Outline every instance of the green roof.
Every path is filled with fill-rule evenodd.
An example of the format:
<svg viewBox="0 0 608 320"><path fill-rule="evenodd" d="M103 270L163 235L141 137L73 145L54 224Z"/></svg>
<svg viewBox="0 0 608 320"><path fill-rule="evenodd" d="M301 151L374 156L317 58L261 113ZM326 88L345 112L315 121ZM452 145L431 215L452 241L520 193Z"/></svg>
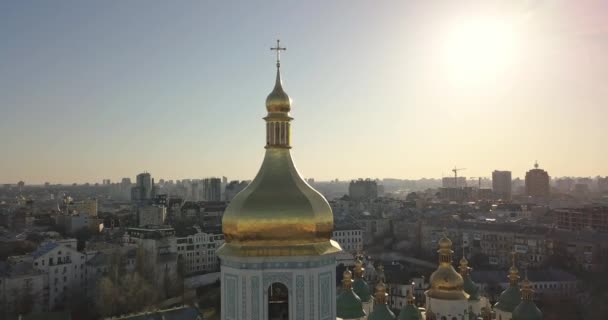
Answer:
<svg viewBox="0 0 608 320"><path fill-rule="evenodd" d="M512 311L512 320L542 320L543 316L541 310L531 301L523 301Z"/></svg>
<svg viewBox="0 0 608 320"><path fill-rule="evenodd" d="M475 300L475 301L480 299L479 293L479 289L476 284L472 281L471 277L467 274L464 278L464 291L468 294L470 295L469 300Z"/></svg>
<svg viewBox="0 0 608 320"><path fill-rule="evenodd" d="M388 307L388 305L384 304L379 304L375 306L373 310L368 317L368 320L392 320L396 319L395 315L394 314Z"/></svg>
<svg viewBox="0 0 608 320"><path fill-rule="evenodd" d="M337 296L336 304L337 316L344 319L356 319L362 317L366 315L363 309L361 300L355 293L352 289L343 289L341 293Z"/></svg>
<svg viewBox="0 0 608 320"><path fill-rule="evenodd" d="M418 308L414 305L406 304L401 310L399 314L398 320L422 320L422 316Z"/></svg>
<svg viewBox="0 0 608 320"><path fill-rule="evenodd" d="M520 289L514 286L510 286L502 292L497 302L494 306L494 308L507 312L512 312L520 304L521 300L521 296Z"/></svg>
<svg viewBox="0 0 608 320"><path fill-rule="evenodd" d="M365 302L369 302L371 298L371 291L366 281L362 278L356 278L353 283L353 289L354 291L361 300L361 301Z"/></svg>

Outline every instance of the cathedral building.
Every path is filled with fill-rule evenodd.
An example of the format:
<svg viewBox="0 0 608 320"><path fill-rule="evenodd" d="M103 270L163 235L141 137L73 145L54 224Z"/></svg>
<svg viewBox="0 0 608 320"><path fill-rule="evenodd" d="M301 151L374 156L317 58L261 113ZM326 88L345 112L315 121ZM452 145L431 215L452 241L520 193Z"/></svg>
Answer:
<svg viewBox="0 0 608 320"><path fill-rule="evenodd" d="M222 226L225 242L218 250L217 254L221 259L221 320L265 320L269 319L308 320L336 320L336 254L341 251L339 244L331 239L333 228L333 213L325 198L304 181L297 171L291 156L291 98L283 91L280 69L279 52L283 50L277 41L276 79L274 88L266 100L266 140L264 160L256 177L246 188L236 195L224 213Z"/></svg>
<svg viewBox="0 0 608 320"><path fill-rule="evenodd" d="M355 261L354 276L349 269L343 273L342 288L338 295L336 285L336 257L342 250L339 244L331 239L334 228L332 210L326 199L303 179L296 169L291 154L291 100L282 87L279 53L283 50L277 40L277 64L275 87L266 99L266 140L264 160L254 180L233 198L223 215L222 226L225 243L216 251L221 260L221 320L388 320L397 319L387 304L386 281L382 264L375 269L370 265L369 281L376 281L374 297L365 278L365 268L360 258ZM407 303L397 317L401 320L449 320L492 319L492 310L486 298L480 296L478 286L471 280L468 262L464 256L460 261L460 273L453 268L452 241L444 236L439 242L439 265L430 278L430 289L426 291L426 309L418 309L414 303L413 288L408 292ZM494 309L497 320L541 320L543 315L533 302L533 292L527 277L520 294L518 271L514 262L509 272L510 286L501 295Z"/></svg>

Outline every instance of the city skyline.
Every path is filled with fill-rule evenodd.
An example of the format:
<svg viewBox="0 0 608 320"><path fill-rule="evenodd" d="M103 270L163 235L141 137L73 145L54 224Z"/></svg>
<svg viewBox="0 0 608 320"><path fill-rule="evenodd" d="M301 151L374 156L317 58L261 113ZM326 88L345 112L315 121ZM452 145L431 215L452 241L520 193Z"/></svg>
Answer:
<svg viewBox="0 0 608 320"><path fill-rule="evenodd" d="M269 3L262 5L187 2L178 7L160 3L145 6L140 2L84 5L66 1L32 7L13 3L0 4L0 36L7 41L0 45L0 134L5 141L0 182L59 183L117 181L145 170L160 178L173 179L224 175L236 179L252 179L263 156L264 134L264 98L272 88L274 57L269 50L278 36L289 49L283 59L283 86L293 99L293 150L301 175L321 180L346 180L357 177L434 178L449 177L454 164L468 169L463 175L489 177L494 169L508 170L521 179L536 161L552 176L607 176L608 168L600 161L608 155L601 147L607 110L602 104L607 97L608 64L602 54L608 44L608 26L601 20L607 4L591 2L578 6L561 1L539 3L494 1L489 4L390 3L379 6L361 2L297 4ZM478 33L485 25L494 33ZM276 18L274 10L287 13Z"/></svg>

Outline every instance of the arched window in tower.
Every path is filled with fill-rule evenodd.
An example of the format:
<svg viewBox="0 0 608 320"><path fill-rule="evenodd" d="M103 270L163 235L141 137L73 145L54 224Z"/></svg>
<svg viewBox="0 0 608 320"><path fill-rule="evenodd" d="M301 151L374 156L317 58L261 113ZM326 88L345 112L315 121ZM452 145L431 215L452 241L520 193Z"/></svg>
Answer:
<svg viewBox="0 0 608 320"><path fill-rule="evenodd" d="M276 122L275 123L275 144L280 144L280 123Z"/></svg>
<svg viewBox="0 0 608 320"><path fill-rule="evenodd" d="M288 301L289 303L288 289L284 284L276 282L277 283L272 283L268 289L268 320L289 320L289 308Z"/></svg>

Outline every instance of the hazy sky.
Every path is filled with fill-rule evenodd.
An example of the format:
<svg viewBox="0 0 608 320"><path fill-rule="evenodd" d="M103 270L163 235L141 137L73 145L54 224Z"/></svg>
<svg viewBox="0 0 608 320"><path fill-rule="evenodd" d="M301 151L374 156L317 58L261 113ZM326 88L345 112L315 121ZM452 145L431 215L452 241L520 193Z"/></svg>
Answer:
<svg viewBox="0 0 608 320"><path fill-rule="evenodd" d="M0 182L97 182L104 178L132 177L145 169L158 178L173 179L225 175L231 178L252 179L263 158L265 98L274 85L274 58L269 48L278 36L289 49L283 56L284 87L293 99L293 152L301 174L319 179L370 177L418 178L447 176L454 165L468 169L460 174L468 176L490 176L493 169L513 170L513 176L523 176L536 160L553 176L575 175L582 176L608 175L608 1L597 1L296 1L12 1L0 1Z"/></svg>

